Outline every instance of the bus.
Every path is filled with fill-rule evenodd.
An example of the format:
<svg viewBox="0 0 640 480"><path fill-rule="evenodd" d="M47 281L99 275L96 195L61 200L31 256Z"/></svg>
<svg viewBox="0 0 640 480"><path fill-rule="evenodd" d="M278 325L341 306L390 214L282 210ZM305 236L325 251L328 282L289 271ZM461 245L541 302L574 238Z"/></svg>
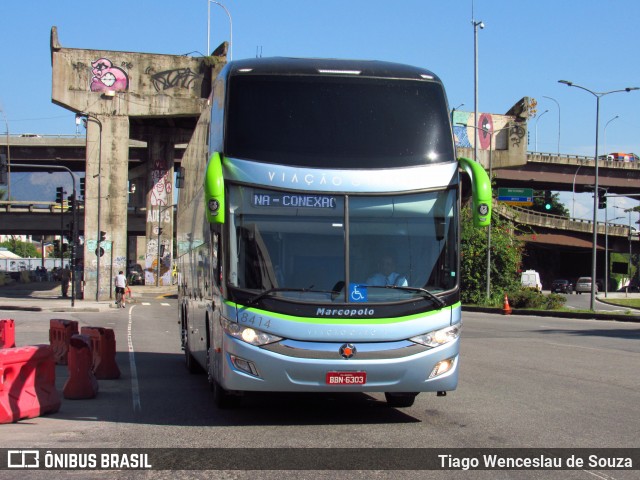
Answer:
<svg viewBox="0 0 640 480"><path fill-rule="evenodd" d="M392 407L410 407L419 392L436 392L439 397L457 388L461 326L460 277L460 211L463 192L461 174L469 174L475 225L488 226L491 214L491 186L485 170L476 161L456 157L445 89L440 79L428 70L389 62L324 59L258 58L228 62L214 79L208 110L202 115L191 142L200 145L182 160L177 219L177 246L180 336L188 370L206 372L217 408L236 407L246 392L380 392Z"/></svg>

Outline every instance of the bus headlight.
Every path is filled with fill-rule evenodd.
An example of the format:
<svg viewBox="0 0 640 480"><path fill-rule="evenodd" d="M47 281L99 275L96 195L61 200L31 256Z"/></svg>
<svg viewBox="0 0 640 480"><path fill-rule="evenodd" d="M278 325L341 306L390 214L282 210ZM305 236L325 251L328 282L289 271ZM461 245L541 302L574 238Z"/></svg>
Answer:
<svg viewBox="0 0 640 480"><path fill-rule="evenodd" d="M423 334L410 338L411 341L433 348L452 342L460 336L462 323L457 323L457 324Z"/></svg>
<svg viewBox="0 0 640 480"><path fill-rule="evenodd" d="M225 332L229 335L251 345L260 346L280 341L283 338L249 327L242 326L237 323L222 319L222 325Z"/></svg>

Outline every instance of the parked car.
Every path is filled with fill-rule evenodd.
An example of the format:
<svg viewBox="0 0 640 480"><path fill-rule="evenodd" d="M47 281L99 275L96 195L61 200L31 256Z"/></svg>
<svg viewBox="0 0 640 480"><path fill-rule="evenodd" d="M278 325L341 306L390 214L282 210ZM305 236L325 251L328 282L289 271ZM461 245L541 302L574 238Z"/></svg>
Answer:
<svg viewBox="0 0 640 480"><path fill-rule="evenodd" d="M573 284L569 281L565 279L557 279L552 282L551 291L553 293L560 293L571 294L573 291Z"/></svg>
<svg viewBox="0 0 640 480"><path fill-rule="evenodd" d="M580 277L577 281L575 286L575 290L577 294L586 293L590 293L592 286L592 277ZM598 282L596 282L596 293L598 293Z"/></svg>

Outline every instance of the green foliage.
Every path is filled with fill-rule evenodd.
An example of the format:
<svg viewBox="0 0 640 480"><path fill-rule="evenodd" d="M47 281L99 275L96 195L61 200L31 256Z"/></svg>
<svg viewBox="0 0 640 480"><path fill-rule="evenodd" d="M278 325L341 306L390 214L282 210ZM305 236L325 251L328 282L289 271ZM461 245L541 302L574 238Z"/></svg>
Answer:
<svg viewBox="0 0 640 480"><path fill-rule="evenodd" d="M41 256L34 245L28 242L24 242L12 237L11 239L0 243L0 247L5 247L11 252L24 258L40 258Z"/></svg>
<svg viewBox="0 0 640 480"><path fill-rule="evenodd" d="M512 308L516 308L543 309L546 304L545 296L535 290L524 288L520 288L520 289L512 291L508 293L509 303Z"/></svg>
<svg viewBox="0 0 640 480"><path fill-rule="evenodd" d="M492 215L491 244L491 278L490 299L486 299L487 245L487 228L474 228L469 205L462 208L461 217L461 296L462 303L480 305L501 305L506 291L514 291L519 288L520 282L518 270L521 264L524 245L522 241L516 239L514 226L510 221L503 219L497 215Z"/></svg>
<svg viewBox="0 0 640 480"><path fill-rule="evenodd" d="M564 295L554 294L544 295L532 289L523 289L521 288L508 293L510 308L523 309L556 310L562 308L566 302L566 298Z"/></svg>

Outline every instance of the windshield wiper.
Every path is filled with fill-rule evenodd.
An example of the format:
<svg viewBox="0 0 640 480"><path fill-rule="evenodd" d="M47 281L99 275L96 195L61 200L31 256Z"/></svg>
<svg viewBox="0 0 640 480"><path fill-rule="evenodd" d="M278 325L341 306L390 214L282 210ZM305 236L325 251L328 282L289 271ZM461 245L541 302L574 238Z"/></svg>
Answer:
<svg viewBox="0 0 640 480"><path fill-rule="evenodd" d="M249 299L247 303L249 305L253 305L263 298L277 292L297 292L304 293L308 292L321 293L335 293L331 291L321 290L313 290L314 284L309 287L305 288L289 288L283 287L271 288L264 291Z"/></svg>
<svg viewBox="0 0 640 480"><path fill-rule="evenodd" d="M430 299L440 307L444 307L446 304L443 300L428 290L424 288L416 287L400 286L392 285L372 285L362 284L357 287L376 288L391 289L395 289L412 292L417 292L421 294Z"/></svg>

